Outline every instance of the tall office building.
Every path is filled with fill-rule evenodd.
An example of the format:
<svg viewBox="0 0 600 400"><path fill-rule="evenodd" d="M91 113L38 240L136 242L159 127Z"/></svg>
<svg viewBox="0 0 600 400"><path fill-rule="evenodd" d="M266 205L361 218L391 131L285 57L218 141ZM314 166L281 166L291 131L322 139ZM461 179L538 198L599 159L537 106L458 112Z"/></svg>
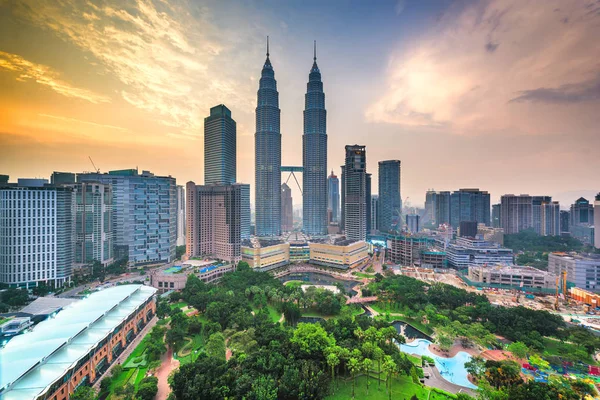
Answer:
<svg viewBox="0 0 600 400"><path fill-rule="evenodd" d="M267 57L262 70L257 97L255 147L255 202L256 236L279 236L281 232L281 145L280 120L280 112L278 100L278 94L274 72L269 57L269 46L267 37Z"/></svg>
<svg viewBox="0 0 600 400"><path fill-rule="evenodd" d="M386 233L392 230L400 230L402 223L400 216L402 207L401 196L401 162L398 160L379 161L378 180L378 192L379 196L378 219L379 230Z"/></svg>
<svg viewBox="0 0 600 400"><path fill-rule="evenodd" d="M20 179L18 184L5 183L0 185L0 282L14 286L30 288L42 283L57 287L62 286L70 281L73 262L75 235L75 196L71 187L50 185L44 179Z"/></svg>
<svg viewBox="0 0 600 400"><path fill-rule="evenodd" d="M241 216L240 225L241 235L242 239L249 239L251 235L251 216L250 193L250 184L241 184L240 188L241 194L241 202L242 200L241 209Z"/></svg>
<svg viewBox="0 0 600 400"><path fill-rule="evenodd" d="M435 219L438 226L444 224L449 225L450 223L451 197L451 193L448 191L442 191L437 193L436 198L436 215Z"/></svg>
<svg viewBox="0 0 600 400"><path fill-rule="evenodd" d="M533 209L532 197L526 194L518 195L509 194L501 196L501 226L504 230L504 234L513 234L533 227L533 222L532 207Z"/></svg>
<svg viewBox="0 0 600 400"><path fill-rule="evenodd" d="M377 220L378 210L379 200L379 196L377 195L372 195L371 198L370 212L371 218L371 231L378 231L379 229Z"/></svg>
<svg viewBox="0 0 600 400"><path fill-rule="evenodd" d="M543 205L552 202L552 196L532 196L532 222L534 231L539 235L543 235L542 231L544 230L542 220L542 211Z"/></svg>
<svg viewBox="0 0 600 400"><path fill-rule="evenodd" d="M345 227L344 225L345 223L345 165L342 165L341 167L340 194L341 201L340 206L341 204L340 211L340 222L339 222L341 230L343 231Z"/></svg>
<svg viewBox="0 0 600 400"><path fill-rule="evenodd" d="M461 189L453 192L451 196L450 217L450 222L453 228L459 228L461 221L474 221L478 223L482 223L489 227L490 223L490 194L486 191L482 191L477 188L473 189Z"/></svg>
<svg viewBox="0 0 600 400"><path fill-rule="evenodd" d="M177 209L176 215L177 223L177 233L176 246L182 246L186 244L185 235L185 225L186 221L185 212L185 188L181 185L177 185L176 189L177 191L176 199Z"/></svg>
<svg viewBox="0 0 600 400"><path fill-rule="evenodd" d="M186 184L187 199L186 206L187 221L186 252L188 257L202 256L213 257L231 262L241 261L241 252L242 230L241 223L243 211L243 189L249 194L249 184L237 184L221 185L217 184L198 186L191 181Z"/></svg>
<svg viewBox="0 0 600 400"><path fill-rule="evenodd" d="M281 187L281 202L282 214L281 218L282 224L281 230L284 232L291 232L293 229L293 200L291 192L291 188L284 182Z"/></svg>
<svg viewBox="0 0 600 400"><path fill-rule="evenodd" d="M437 193L433 190L428 190L426 193L425 207L425 211L423 219L423 223L425 224L429 223L436 226L436 207Z"/></svg>
<svg viewBox="0 0 600 400"><path fill-rule="evenodd" d="M144 171L140 174L137 169L111 171L107 173L83 173L77 175L77 183L96 182L112 186L113 200L113 209L112 224L114 232L114 259L128 258L129 266L138 266L172 262L175 258L175 251L177 240L177 196L176 181L173 177L156 176L148 171Z"/></svg>
<svg viewBox="0 0 600 400"><path fill-rule="evenodd" d="M351 240L366 240L366 220L367 206L365 202L366 198L366 147L358 145L347 145L345 148L345 164L343 170L342 177L344 217L344 228L347 238Z"/></svg>
<svg viewBox="0 0 600 400"><path fill-rule="evenodd" d="M492 205L492 217L491 215L492 223L492 227L495 228L500 228L501 224L501 204L496 204Z"/></svg>
<svg viewBox="0 0 600 400"><path fill-rule="evenodd" d="M86 182L76 183L76 174L65 172L53 172L51 179L52 185L71 187L75 199L74 214L75 223L74 240L74 266L80 267L89 266L96 261L106 267L114 261L113 224L113 194L111 185L97 182Z"/></svg>
<svg viewBox="0 0 600 400"><path fill-rule="evenodd" d="M205 185L214 184L232 184L236 182L236 122L232 119L230 110L225 105L221 104L210 109L210 115L204 119L204 152L205 156L204 165L204 177Z"/></svg>
<svg viewBox="0 0 600 400"><path fill-rule="evenodd" d="M316 41L313 65L310 71L305 98L303 145L303 231L310 235L322 235L327 234L327 208L328 204L327 193L327 144L325 98L321 74L316 62Z"/></svg>
<svg viewBox="0 0 600 400"><path fill-rule="evenodd" d="M370 210L371 200L371 189L372 175L368 173L366 175L365 194L366 216L366 230L367 234L370 234L372 227L372 222Z"/></svg>
<svg viewBox="0 0 600 400"><path fill-rule="evenodd" d="M560 227L561 235L568 234L570 233L570 212L567 210L561 210L560 213Z"/></svg>
<svg viewBox="0 0 600 400"><path fill-rule="evenodd" d="M328 207L331 211L332 221L329 222L339 222L340 218L340 192L339 181L338 177L334 174L332 169L331 174L328 178Z"/></svg>
<svg viewBox="0 0 600 400"><path fill-rule="evenodd" d="M420 232L421 228L420 219L419 215L406 215L406 226L407 224L406 230L411 233L416 233Z"/></svg>
<svg viewBox="0 0 600 400"><path fill-rule="evenodd" d="M582 197L575 201L575 203L571 205L570 209L571 217L571 226L580 225L594 225L594 205L589 203L590 202L586 199Z"/></svg>
<svg viewBox="0 0 600 400"><path fill-rule="evenodd" d="M74 264L88 265L96 261L100 262L105 267L113 262L113 235L112 222L113 210L112 206L113 198L112 185L92 182L84 182L70 185L74 189L75 200L75 243Z"/></svg>
<svg viewBox="0 0 600 400"><path fill-rule="evenodd" d="M549 202L543 202L541 205L541 228L540 235L547 236L560 236L560 206L558 201L551 201Z"/></svg>
<svg viewBox="0 0 600 400"><path fill-rule="evenodd" d="M600 249L600 192L595 196L594 207L594 223L595 235L594 246L598 249Z"/></svg>

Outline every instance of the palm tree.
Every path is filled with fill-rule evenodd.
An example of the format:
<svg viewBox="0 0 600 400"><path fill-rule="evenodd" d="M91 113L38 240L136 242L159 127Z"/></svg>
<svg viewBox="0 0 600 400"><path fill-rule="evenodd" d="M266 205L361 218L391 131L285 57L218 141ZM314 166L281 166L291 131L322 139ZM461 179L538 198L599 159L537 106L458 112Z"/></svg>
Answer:
<svg viewBox="0 0 600 400"><path fill-rule="evenodd" d="M372 365L372 360L368 358L365 358L362 362L362 370L365 372L367 381L367 395L368 397L370 381L369 379L370 373L370 369Z"/></svg>
<svg viewBox="0 0 600 400"><path fill-rule="evenodd" d="M336 384L335 377L335 367L340 364L340 360L338 356L335 352L334 348L328 355L326 361L327 359L327 363L331 368L332 379L334 382L334 391L335 389L335 382Z"/></svg>
<svg viewBox="0 0 600 400"><path fill-rule="evenodd" d="M373 351L373 359L378 361L378 388L380 388L381 365L381 362L384 356L384 352L379 347L375 347Z"/></svg>
<svg viewBox="0 0 600 400"><path fill-rule="evenodd" d="M356 374L360 369L360 365L359 360L353 357L349 359L348 363L348 367L352 374L353 383L352 386L352 399L356 398L355 397L355 380Z"/></svg>
<svg viewBox="0 0 600 400"><path fill-rule="evenodd" d="M396 365L392 358L391 357L386 355L384 363L382 369L383 367L384 372L386 372L386 385L388 389L389 399L391 400L392 396L392 382L391 377L393 373L394 373L396 369Z"/></svg>

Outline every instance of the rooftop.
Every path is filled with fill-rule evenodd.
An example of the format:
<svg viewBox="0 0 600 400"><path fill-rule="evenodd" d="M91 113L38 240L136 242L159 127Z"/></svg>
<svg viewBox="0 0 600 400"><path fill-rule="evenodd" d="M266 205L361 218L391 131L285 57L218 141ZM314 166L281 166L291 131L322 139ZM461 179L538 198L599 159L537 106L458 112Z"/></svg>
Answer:
<svg viewBox="0 0 600 400"><path fill-rule="evenodd" d="M20 310L20 312L35 315L47 315L59 310L68 305L75 302L79 301L79 299L64 298L52 297L39 297L27 306Z"/></svg>
<svg viewBox="0 0 600 400"><path fill-rule="evenodd" d="M570 253L562 252L553 252L552 255L567 259L570 259L584 261L600 261L600 254L586 253L582 253L568 252Z"/></svg>
<svg viewBox="0 0 600 400"><path fill-rule="evenodd" d="M32 331L16 337L0 350L0 400L16 400L35 399L57 380L63 376L64 372L73 366L130 315L157 291L152 287L140 285L121 285L93 293L88 298L68 305L54 317L39 323Z"/></svg>

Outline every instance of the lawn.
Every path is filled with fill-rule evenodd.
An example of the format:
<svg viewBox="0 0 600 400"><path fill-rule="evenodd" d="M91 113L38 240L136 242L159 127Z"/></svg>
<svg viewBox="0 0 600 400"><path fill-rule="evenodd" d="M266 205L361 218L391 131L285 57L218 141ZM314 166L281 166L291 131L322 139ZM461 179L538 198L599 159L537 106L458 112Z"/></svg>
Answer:
<svg viewBox="0 0 600 400"><path fill-rule="evenodd" d="M6 322L10 320L11 318L12 320L12 317L6 318L4 318L0 317L0 325L1 325Z"/></svg>
<svg viewBox="0 0 600 400"><path fill-rule="evenodd" d="M361 272L352 272L352 276L353 275L357 277L371 279L375 279L374 274L370 274Z"/></svg>
<svg viewBox="0 0 600 400"><path fill-rule="evenodd" d="M371 305L374 310L385 316L388 312L390 315L390 320L395 320L405 322L411 325L415 328L419 330L428 335L433 335L433 329L428 325L423 324L420 320L411 317L405 316L408 312L407 308L402 308L394 309L394 307L390 307L386 304L378 302Z"/></svg>
<svg viewBox="0 0 600 400"><path fill-rule="evenodd" d="M192 362L192 358L196 358L199 353L195 352L201 350L204 346L204 341L201 334L198 334L193 337L193 339L186 344L182 348L176 355L182 366L183 365Z"/></svg>
<svg viewBox="0 0 600 400"><path fill-rule="evenodd" d="M267 305L266 310L267 310L269 315L274 323L278 323L281 317L281 312L277 311L275 307L270 305ZM255 314L261 309L257 307L253 307L253 310Z"/></svg>
<svg viewBox="0 0 600 400"><path fill-rule="evenodd" d="M180 301L180 302L174 304L170 304L171 311L172 310L178 308L180 309L186 307L188 304L185 302L184 301Z"/></svg>
<svg viewBox="0 0 600 400"><path fill-rule="evenodd" d="M423 400L428 399L443 400L454 399L453 396L435 392L426 387L413 383L409 377L405 376L399 376L392 379L392 399L397 400L408 400L414 395ZM355 399L387 400L389 396L386 390L384 381L381 382L381 386L379 389L376 377L370 377L369 395L366 394L366 376L356 377ZM333 394L326 398L330 400L347 400L352 398L352 379L346 380L338 380L338 387Z"/></svg>
<svg viewBox="0 0 600 400"><path fill-rule="evenodd" d="M583 346L578 346L572 343L561 342L551 338L545 337L543 338L544 348L544 355L552 355L566 357L570 356L573 357L577 353L577 358L583 362L594 365L597 365L597 362L588 354Z"/></svg>
<svg viewBox="0 0 600 400"><path fill-rule="evenodd" d="M115 389L122 387L130 383L137 389L137 386L144 377L148 369L147 367L147 363L144 356L143 356L146 349L146 337L139 343L122 365L124 368L120 375L113 380L110 387L110 394L113 395ZM133 361L141 357L143 358L143 362L137 362Z"/></svg>

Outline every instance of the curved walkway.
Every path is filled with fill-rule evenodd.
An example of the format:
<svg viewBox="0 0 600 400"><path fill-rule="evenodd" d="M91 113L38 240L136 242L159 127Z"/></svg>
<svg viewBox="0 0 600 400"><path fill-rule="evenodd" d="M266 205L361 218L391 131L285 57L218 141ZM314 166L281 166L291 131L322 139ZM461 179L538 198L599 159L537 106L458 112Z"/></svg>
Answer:
<svg viewBox="0 0 600 400"><path fill-rule="evenodd" d="M161 365L156 372L155 376L158 378L158 391L155 400L166 400L170 393L171 389L168 383L168 378L171 372L179 367L180 363L179 360L173 358L173 352L170 346L166 353L161 356Z"/></svg>
<svg viewBox="0 0 600 400"><path fill-rule="evenodd" d="M476 392L474 390L461 386L452 383L443 378L435 366L428 366L423 368L423 371L426 376L429 375L429 379L425 379L425 385L428 386L437 388L454 394L461 393L465 393L471 396L476 396Z"/></svg>

